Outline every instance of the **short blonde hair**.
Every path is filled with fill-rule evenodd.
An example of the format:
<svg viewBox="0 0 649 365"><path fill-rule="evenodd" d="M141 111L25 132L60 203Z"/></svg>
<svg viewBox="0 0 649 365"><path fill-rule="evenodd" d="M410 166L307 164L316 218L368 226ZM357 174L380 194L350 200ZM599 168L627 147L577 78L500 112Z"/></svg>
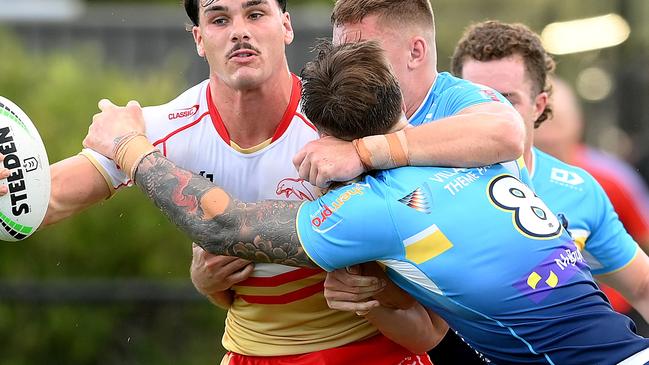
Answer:
<svg viewBox="0 0 649 365"><path fill-rule="evenodd" d="M415 25L428 32L434 37L435 29L434 15L430 4L428 0L336 0L331 17L331 22L333 26L337 26L347 23L353 24L362 21L366 16L377 15L383 24L396 28L411 25Z"/></svg>

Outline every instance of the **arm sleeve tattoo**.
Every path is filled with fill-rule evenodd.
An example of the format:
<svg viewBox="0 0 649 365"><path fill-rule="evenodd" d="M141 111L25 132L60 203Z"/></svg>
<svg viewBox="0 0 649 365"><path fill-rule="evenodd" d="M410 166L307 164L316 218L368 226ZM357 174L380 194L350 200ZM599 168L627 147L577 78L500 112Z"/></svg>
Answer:
<svg viewBox="0 0 649 365"><path fill-rule="evenodd" d="M229 194L206 179L176 166L159 152L155 152L144 158L137 168L135 179L137 183L144 192L165 214L169 219L203 248L211 253L240 257L256 262L274 263L302 267L318 267L307 256L299 241L296 229L296 217L301 202L283 201L265 201L254 203L245 203L232 198Z"/></svg>

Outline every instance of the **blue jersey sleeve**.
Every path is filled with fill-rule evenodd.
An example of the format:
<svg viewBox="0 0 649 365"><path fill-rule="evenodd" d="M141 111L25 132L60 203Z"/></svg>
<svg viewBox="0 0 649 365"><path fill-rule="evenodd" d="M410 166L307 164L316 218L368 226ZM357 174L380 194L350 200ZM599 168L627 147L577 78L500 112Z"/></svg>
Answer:
<svg viewBox="0 0 649 365"><path fill-rule="evenodd" d="M439 101L443 103L442 107L448 115L455 115L467 108L480 104L490 102L497 102L509 104L509 103L501 94L494 90L485 86L475 84L468 82L459 83L445 91Z"/></svg>
<svg viewBox="0 0 649 365"><path fill-rule="evenodd" d="M438 76L434 84L419 109L409 120L410 124L417 126L455 115L467 108L479 104L492 102L496 102L509 104L509 101L496 91L490 88L467 81L453 76L446 72L441 72Z"/></svg>
<svg viewBox="0 0 649 365"><path fill-rule="evenodd" d="M639 247L633 239L627 232L620 221L608 197L601 186L593 179L589 176L593 186L593 194L592 199L596 200L597 206L594 212L597 220L592 227L595 227L586 241L585 246L585 251L596 260L591 265L593 275L600 275L610 273L618 270L624 267L631 262L636 255Z"/></svg>
<svg viewBox="0 0 649 365"><path fill-rule="evenodd" d="M378 187L367 184L353 184L329 192L317 200L303 204L299 211L296 224L299 238L305 251L312 260L325 270L330 271L352 265L375 260L389 256L392 251L399 248L394 243L398 243L396 230L392 221L387 202L380 191L376 191Z"/></svg>

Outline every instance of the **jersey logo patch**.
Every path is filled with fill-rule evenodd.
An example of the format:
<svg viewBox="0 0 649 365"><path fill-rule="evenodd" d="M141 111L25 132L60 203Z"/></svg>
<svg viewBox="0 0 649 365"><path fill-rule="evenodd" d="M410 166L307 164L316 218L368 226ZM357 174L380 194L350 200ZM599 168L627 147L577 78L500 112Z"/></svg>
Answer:
<svg viewBox="0 0 649 365"><path fill-rule="evenodd" d="M490 89L481 89L480 92L484 97L493 101L498 102L502 102L502 101L497 95L495 91Z"/></svg>
<svg viewBox="0 0 649 365"><path fill-rule="evenodd" d="M171 120L190 117L194 115L198 112L199 106L200 105L195 105L193 106L188 108L184 108L176 110L168 114L168 119Z"/></svg>
<svg viewBox="0 0 649 365"><path fill-rule="evenodd" d="M439 229L437 225L432 225L424 230L404 240L403 242L405 249L407 259L418 264L431 260L454 247L452 243L443 232Z"/></svg>
<svg viewBox="0 0 649 365"><path fill-rule="evenodd" d="M561 169L556 168L552 168L551 173L551 180L557 182L573 186L582 185L584 182L583 178L579 175L573 172L568 171Z"/></svg>
<svg viewBox="0 0 649 365"><path fill-rule="evenodd" d="M276 189L276 193L279 197L283 195L286 199L303 200L301 201L307 200L311 201L315 200L315 196L311 191L311 185L307 183L304 179L284 178L278 184Z"/></svg>
<svg viewBox="0 0 649 365"><path fill-rule="evenodd" d="M551 294L553 289L558 286L566 283L574 276L583 269L587 268L584 258L576 247L571 248L562 248L556 250L529 273L517 281L514 287L535 303L539 303Z"/></svg>
<svg viewBox="0 0 649 365"><path fill-rule="evenodd" d="M400 199L398 201L413 209L422 213L429 214L431 213L428 199L426 195L421 188L417 188L416 190Z"/></svg>

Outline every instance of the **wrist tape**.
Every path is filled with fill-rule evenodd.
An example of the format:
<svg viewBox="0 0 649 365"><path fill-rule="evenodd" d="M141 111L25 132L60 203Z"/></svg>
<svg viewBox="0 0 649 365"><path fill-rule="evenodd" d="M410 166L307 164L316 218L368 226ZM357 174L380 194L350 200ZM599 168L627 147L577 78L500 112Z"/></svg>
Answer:
<svg viewBox="0 0 649 365"><path fill-rule="evenodd" d="M401 130L397 132L384 135L369 136L354 140L353 144L366 171L377 169L387 169L409 165L409 161L407 141L405 131Z"/></svg>
<svg viewBox="0 0 649 365"><path fill-rule="evenodd" d="M135 174L137 167L144 157L145 157L157 150L142 133L134 133L123 138L117 146L115 146L114 161L127 175L130 179L134 181Z"/></svg>

